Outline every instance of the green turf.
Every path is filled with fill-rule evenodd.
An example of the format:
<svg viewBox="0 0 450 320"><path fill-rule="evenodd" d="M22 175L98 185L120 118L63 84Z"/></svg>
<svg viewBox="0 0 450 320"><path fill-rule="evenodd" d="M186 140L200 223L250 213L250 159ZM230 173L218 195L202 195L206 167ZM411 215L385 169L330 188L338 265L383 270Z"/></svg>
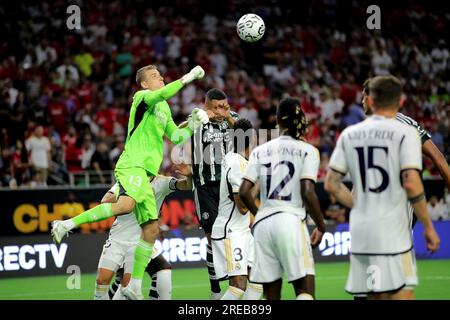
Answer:
<svg viewBox="0 0 450 320"><path fill-rule="evenodd" d="M0 280L0 300L9 299L92 299L95 279L95 274L82 274L81 289L69 290L65 287L68 276L54 276L8 279ZM450 299L450 260L437 260L433 261L418 261L419 279L419 285L416 291L416 299ZM348 263L322 263L316 265L316 291L317 299L353 299L347 294L343 291L348 269ZM208 299L209 291L209 283L206 268L204 269L179 269L173 270L173 299ZM291 285L283 283L282 299L294 299L294 293ZM149 285L149 281L147 276L143 286L147 292ZM223 281L222 288L226 288L227 284Z"/></svg>

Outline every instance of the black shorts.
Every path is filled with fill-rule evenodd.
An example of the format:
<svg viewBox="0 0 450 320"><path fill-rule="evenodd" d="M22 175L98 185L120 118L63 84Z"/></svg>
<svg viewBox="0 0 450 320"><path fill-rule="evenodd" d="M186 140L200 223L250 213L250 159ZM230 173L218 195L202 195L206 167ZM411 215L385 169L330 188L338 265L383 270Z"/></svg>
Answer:
<svg viewBox="0 0 450 320"><path fill-rule="evenodd" d="M220 182L213 182L198 187L194 189L194 193L197 217L199 222L205 233L211 233L213 225L217 217L218 213L218 209L220 197Z"/></svg>

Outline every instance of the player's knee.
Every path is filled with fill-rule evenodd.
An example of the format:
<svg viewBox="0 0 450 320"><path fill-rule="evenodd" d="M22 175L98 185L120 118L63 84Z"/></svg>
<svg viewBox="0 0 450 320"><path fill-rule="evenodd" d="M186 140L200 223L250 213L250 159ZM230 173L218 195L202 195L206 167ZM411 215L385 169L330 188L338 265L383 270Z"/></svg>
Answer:
<svg viewBox="0 0 450 320"><path fill-rule="evenodd" d="M246 290L247 282L247 277L245 276L236 276L230 278L230 286L232 286L244 291Z"/></svg>
<svg viewBox="0 0 450 320"><path fill-rule="evenodd" d="M127 273L122 277L122 281L121 283L122 287L126 287L129 283L131 278L131 274Z"/></svg>
<svg viewBox="0 0 450 320"><path fill-rule="evenodd" d="M109 285L111 280L111 278L104 275L98 275L96 279L96 284L99 285Z"/></svg>
<svg viewBox="0 0 450 320"><path fill-rule="evenodd" d="M143 230L144 236L144 238L149 238L147 237L153 238L158 236L160 231L159 229L158 220L151 220L153 221L149 221L142 225L141 226Z"/></svg>
<svg viewBox="0 0 450 320"><path fill-rule="evenodd" d="M117 202L112 204L112 209L115 215L124 214L132 212L135 206L135 202L132 198L128 197L120 197L118 201Z"/></svg>

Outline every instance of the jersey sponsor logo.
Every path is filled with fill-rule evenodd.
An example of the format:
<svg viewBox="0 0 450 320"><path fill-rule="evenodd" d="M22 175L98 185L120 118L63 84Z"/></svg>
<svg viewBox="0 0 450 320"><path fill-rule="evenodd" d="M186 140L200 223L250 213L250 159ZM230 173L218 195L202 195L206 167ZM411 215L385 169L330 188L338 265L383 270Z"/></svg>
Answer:
<svg viewBox="0 0 450 320"><path fill-rule="evenodd" d="M67 243L62 243L59 247L54 244L44 244L24 245L20 246L14 245L0 247L0 272L5 271L31 270L37 268L42 269L46 269L51 260L57 268L62 268L66 255L68 247Z"/></svg>
<svg viewBox="0 0 450 320"><path fill-rule="evenodd" d="M333 233L327 232L326 231L319 246L319 249L321 256L344 255L348 255L350 251L351 243L350 231L337 231Z"/></svg>
<svg viewBox="0 0 450 320"><path fill-rule="evenodd" d="M209 143L214 142L229 142L230 140L230 136L228 132L222 133L224 132L204 132L203 135L203 142Z"/></svg>

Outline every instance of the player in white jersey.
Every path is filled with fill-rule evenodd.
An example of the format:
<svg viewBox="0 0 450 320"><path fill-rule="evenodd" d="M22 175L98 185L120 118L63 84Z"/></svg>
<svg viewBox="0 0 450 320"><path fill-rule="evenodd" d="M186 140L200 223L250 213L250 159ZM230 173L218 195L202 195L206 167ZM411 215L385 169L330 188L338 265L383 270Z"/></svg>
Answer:
<svg viewBox="0 0 450 320"><path fill-rule="evenodd" d="M431 139L431 135L415 120L397 111L396 120L406 124L415 128L418 132L422 145L422 154L427 157L431 159L433 163L438 170L448 189L450 190L450 169L446 158L434 143ZM364 110L367 115L371 115L372 111L369 104L369 84L371 79L369 78L364 82L363 86L362 99L362 103ZM416 220L416 216L413 216L413 227ZM404 103L401 101L401 105Z"/></svg>
<svg viewBox="0 0 450 320"><path fill-rule="evenodd" d="M413 299L413 288L418 284L408 210L408 199L425 229L425 237L428 249L433 252L439 248L439 240L427 211L426 203L420 173L422 165L421 144L417 130L395 119L399 106L401 94L401 85L399 80L392 76L383 76L372 79L369 84L370 90L369 100L375 113L364 121L344 130L339 138L330 161L330 169L326 177L325 190L331 193L342 204L352 209L350 215L350 230L352 241L351 247L350 268L346 289L349 293L356 294L362 293L368 294L369 299ZM354 185L354 199L342 180L348 172Z"/></svg>
<svg viewBox="0 0 450 320"><path fill-rule="evenodd" d="M211 237L214 266L217 279L222 280L229 279L229 286L221 300L259 300L262 295L262 286L251 282L247 283L249 270L254 259L253 237L250 228L250 213L241 200L238 193L247 164L250 151L253 130L250 122L245 119L236 120L233 130L232 140L234 151L226 154L222 163L220 186L220 198L217 217L213 225Z"/></svg>
<svg viewBox="0 0 450 320"><path fill-rule="evenodd" d="M277 122L280 130L281 136L266 143L256 148L252 151L239 194L245 205L255 216L252 229L255 245L255 259L250 276L251 281L263 284L265 298L269 300L280 299L283 270L286 275L287 280L293 284L297 299L302 300L310 300L314 298L314 277L315 273L311 245L315 247L320 243L325 227L319 202L314 189L320 161L318 150L304 141L307 125L306 118L298 100L290 98L284 98L280 103L277 110ZM251 189L259 179L261 206L257 209ZM310 238L306 223L306 213L305 206L311 214L316 226Z"/></svg>
<svg viewBox="0 0 450 320"><path fill-rule="evenodd" d="M124 268L124 273L122 277L122 286L126 286L130 279L133 266L133 250L141 236L141 230L133 213L122 215L117 217L110 231L109 237L106 242L99 261L96 285L95 299L100 300L107 300L110 298L108 294L109 285L113 276L122 265ZM157 211L159 211L167 195L177 190L192 190L191 171L190 166L182 165L178 165L178 172L183 175L187 175L185 179L179 180L175 178L158 175L150 182L154 191ZM171 280L170 265L161 255L162 251L160 247L155 246L147 270L153 274L157 273L157 278L156 285L159 298L164 299L171 299ZM105 195L102 200L102 203L112 202L116 201L120 191L116 183ZM123 299L121 292L121 286L116 292L115 299ZM152 261L159 266L157 269L152 265Z"/></svg>

